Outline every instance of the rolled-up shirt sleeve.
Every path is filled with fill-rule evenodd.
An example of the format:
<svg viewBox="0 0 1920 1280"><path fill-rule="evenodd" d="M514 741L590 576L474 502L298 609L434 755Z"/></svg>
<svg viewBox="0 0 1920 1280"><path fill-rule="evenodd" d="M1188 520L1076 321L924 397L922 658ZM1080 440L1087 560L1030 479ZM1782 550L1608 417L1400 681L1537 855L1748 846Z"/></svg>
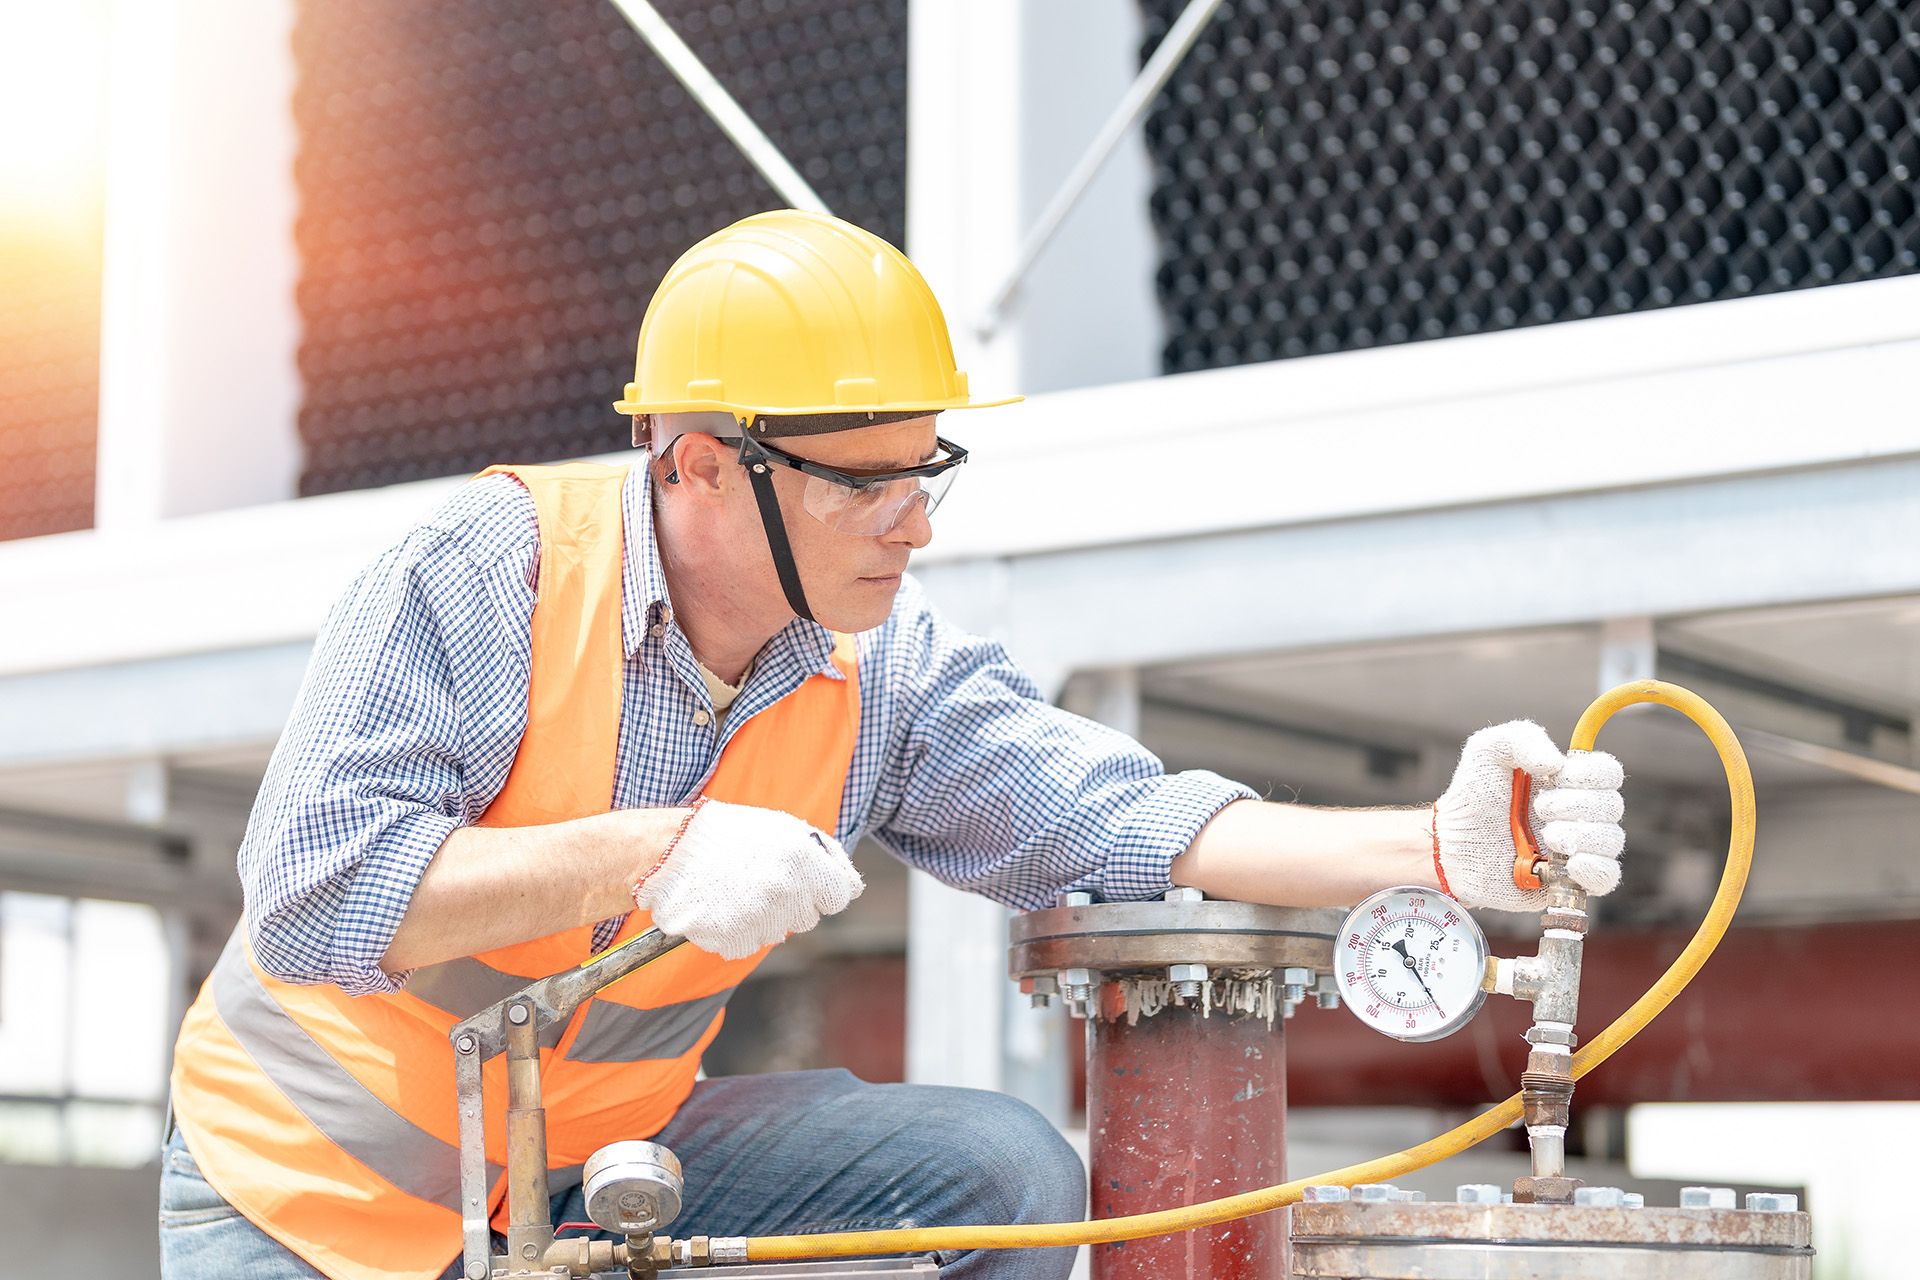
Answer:
<svg viewBox="0 0 1920 1280"><path fill-rule="evenodd" d="M347 589L321 630L290 719L267 770L237 858L253 952L265 971L291 983L334 983L351 994L393 990L399 984L379 966L428 863L451 831L478 818L502 788L525 727L537 528L530 501L512 480L499 476L464 487L440 512L371 564Z"/></svg>
<svg viewBox="0 0 1920 1280"><path fill-rule="evenodd" d="M1158 758L1127 735L1051 705L997 642L964 633L938 617L911 583L888 626L897 629L883 650L901 697L876 806L875 838L901 858L946 882L1022 909L1048 905L1060 891L1084 888L1113 901L1154 897L1170 888L1169 866L1220 808L1256 794L1243 785L1202 769L1168 774Z"/></svg>

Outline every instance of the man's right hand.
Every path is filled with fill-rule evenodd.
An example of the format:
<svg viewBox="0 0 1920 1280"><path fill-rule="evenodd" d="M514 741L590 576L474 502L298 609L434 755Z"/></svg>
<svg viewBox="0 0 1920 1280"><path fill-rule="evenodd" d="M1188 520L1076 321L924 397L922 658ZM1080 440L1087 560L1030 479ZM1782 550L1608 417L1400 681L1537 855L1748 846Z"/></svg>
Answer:
<svg viewBox="0 0 1920 1280"><path fill-rule="evenodd" d="M635 904L651 913L655 927L728 959L741 959L794 933L812 929L822 917L843 910L865 887L845 850L834 837L783 811L702 799L651 871L634 888Z"/></svg>

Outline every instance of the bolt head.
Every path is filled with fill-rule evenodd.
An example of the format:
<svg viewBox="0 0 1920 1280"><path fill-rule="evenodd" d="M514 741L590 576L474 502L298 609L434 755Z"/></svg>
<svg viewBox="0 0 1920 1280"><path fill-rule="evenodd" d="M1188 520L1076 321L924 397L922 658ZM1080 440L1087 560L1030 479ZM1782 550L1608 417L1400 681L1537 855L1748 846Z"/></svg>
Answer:
<svg viewBox="0 0 1920 1280"><path fill-rule="evenodd" d="M1499 1204L1503 1193L1500 1186L1493 1184L1463 1184L1456 1187L1456 1199L1459 1203L1484 1205Z"/></svg>
<svg viewBox="0 0 1920 1280"><path fill-rule="evenodd" d="M1068 891L1057 896L1056 905L1060 907L1076 907L1090 905L1092 900L1091 893L1083 891Z"/></svg>
<svg viewBox="0 0 1920 1280"><path fill-rule="evenodd" d="M1640 1193L1622 1192L1622 1207L1632 1209L1643 1208L1645 1203L1644 1195Z"/></svg>
<svg viewBox="0 0 1920 1280"><path fill-rule="evenodd" d="M1745 1208L1751 1211L1766 1212L1799 1212L1799 1199L1796 1194L1784 1193L1749 1193L1745 1199Z"/></svg>
<svg viewBox="0 0 1920 1280"><path fill-rule="evenodd" d="M1424 1203L1426 1199L1425 1192L1392 1188L1390 1198L1391 1202L1404 1203Z"/></svg>
<svg viewBox="0 0 1920 1280"><path fill-rule="evenodd" d="M1368 1203L1385 1203L1391 1201L1397 1188L1390 1184L1357 1184L1351 1188L1353 1201Z"/></svg>
<svg viewBox="0 0 1920 1280"><path fill-rule="evenodd" d="M1204 895L1202 891L1196 888L1184 886L1176 886L1163 894L1163 900L1169 902L1198 902L1204 900Z"/></svg>
<svg viewBox="0 0 1920 1280"><path fill-rule="evenodd" d="M1286 985L1304 987L1312 983L1314 979L1314 975L1311 969L1299 967L1289 967L1282 970L1281 981Z"/></svg>
<svg viewBox="0 0 1920 1280"><path fill-rule="evenodd" d="M1199 964L1177 964L1169 966L1168 975L1170 981L1176 983L1191 982L1195 983L1208 981L1209 973L1207 966Z"/></svg>
<svg viewBox="0 0 1920 1280"><path fill-rule="evenodd" d="M1303 1203L1343 1203L1349 1201L1352 1197L1350 1190L1346 1186L1332 1185L1310 1185L1303 1191Z"/></svg>
<svg viewBox="0 0 1920 1280"><path fill-rule="evenodd" d="M1680 1195L1680 1207L1702 1209L1733 1209L1736 1204L1735 1192L1730 1188L1697 1186L1682 1188Z"/></svg>
<svg viewBox="0 0 1920 1280"><path fill-rule="evenodd" d="M508 1006L507 1012L508 1020L515 1025L524 1025L529 1021L531 1014L528 1006L523 1003L515 1003Z"/></svg>
<svg viewBox="0 0 1920 1280"><path fill-rule="evenodd" d="M473 1053L476 1049L477 1043L474 1037L468 1034L463 1034L458 1038L456 1045L457 1051L464 1054Z"/></svg>
<svg viewBox="0 0 1920 1280"><path fill-rule="evenodd" d="M1580 1206L1611 1208L1620 1208L1624 1193L1619 1188L1599 1186L1583 1186L1576 1189L1574 1193L1574 1204Z"/></svg>

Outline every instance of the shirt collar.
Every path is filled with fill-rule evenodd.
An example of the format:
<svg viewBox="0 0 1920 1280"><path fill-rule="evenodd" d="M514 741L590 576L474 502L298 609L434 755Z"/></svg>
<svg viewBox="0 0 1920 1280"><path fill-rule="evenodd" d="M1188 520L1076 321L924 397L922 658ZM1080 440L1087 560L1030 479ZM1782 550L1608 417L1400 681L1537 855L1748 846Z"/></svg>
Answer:
<svg viewBox="0 0 1920 1280"><path fill-rule="evenodd" d="M658 546L651 503L651 488L646 465L630 467L623 489L625 513L625 581L622 611L624 645L629 659L638 653L653 621L670 607L670 596ZM801 668L844 679L832 660L834 633L816 622L795 618L769 641L767 652L787 649Z"/></svg>
<svg viewBox="0 0 1920 1280"><path fill-rule="evenodd" d="M623 488L623 499L625 511L625 580L622 611L624 644L628 658L637 653L646 638L648 627L654 618L670 606L670 597L655 534L647 466L630 467Z"/></svg>

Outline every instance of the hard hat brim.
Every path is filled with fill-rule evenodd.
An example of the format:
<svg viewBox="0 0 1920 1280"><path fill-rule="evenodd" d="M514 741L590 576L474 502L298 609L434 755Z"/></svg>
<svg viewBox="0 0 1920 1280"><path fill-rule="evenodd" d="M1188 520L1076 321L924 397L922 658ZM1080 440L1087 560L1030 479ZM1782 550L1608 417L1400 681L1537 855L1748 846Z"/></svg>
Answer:
<svg viewBox="0 0 1920 1280"><path fill-rule="evenodd" d="M938 413L957 410L999 407L1023 401L1027 397L1015 396L986 400L960 398L879 404L830 404L814 406L753 406L713 400L645 401L623 399L612 403L616 412L625 415L695 412L724 412L756 418L763 416L852 415L867 413L895 415L912 412Z"/></svg>

